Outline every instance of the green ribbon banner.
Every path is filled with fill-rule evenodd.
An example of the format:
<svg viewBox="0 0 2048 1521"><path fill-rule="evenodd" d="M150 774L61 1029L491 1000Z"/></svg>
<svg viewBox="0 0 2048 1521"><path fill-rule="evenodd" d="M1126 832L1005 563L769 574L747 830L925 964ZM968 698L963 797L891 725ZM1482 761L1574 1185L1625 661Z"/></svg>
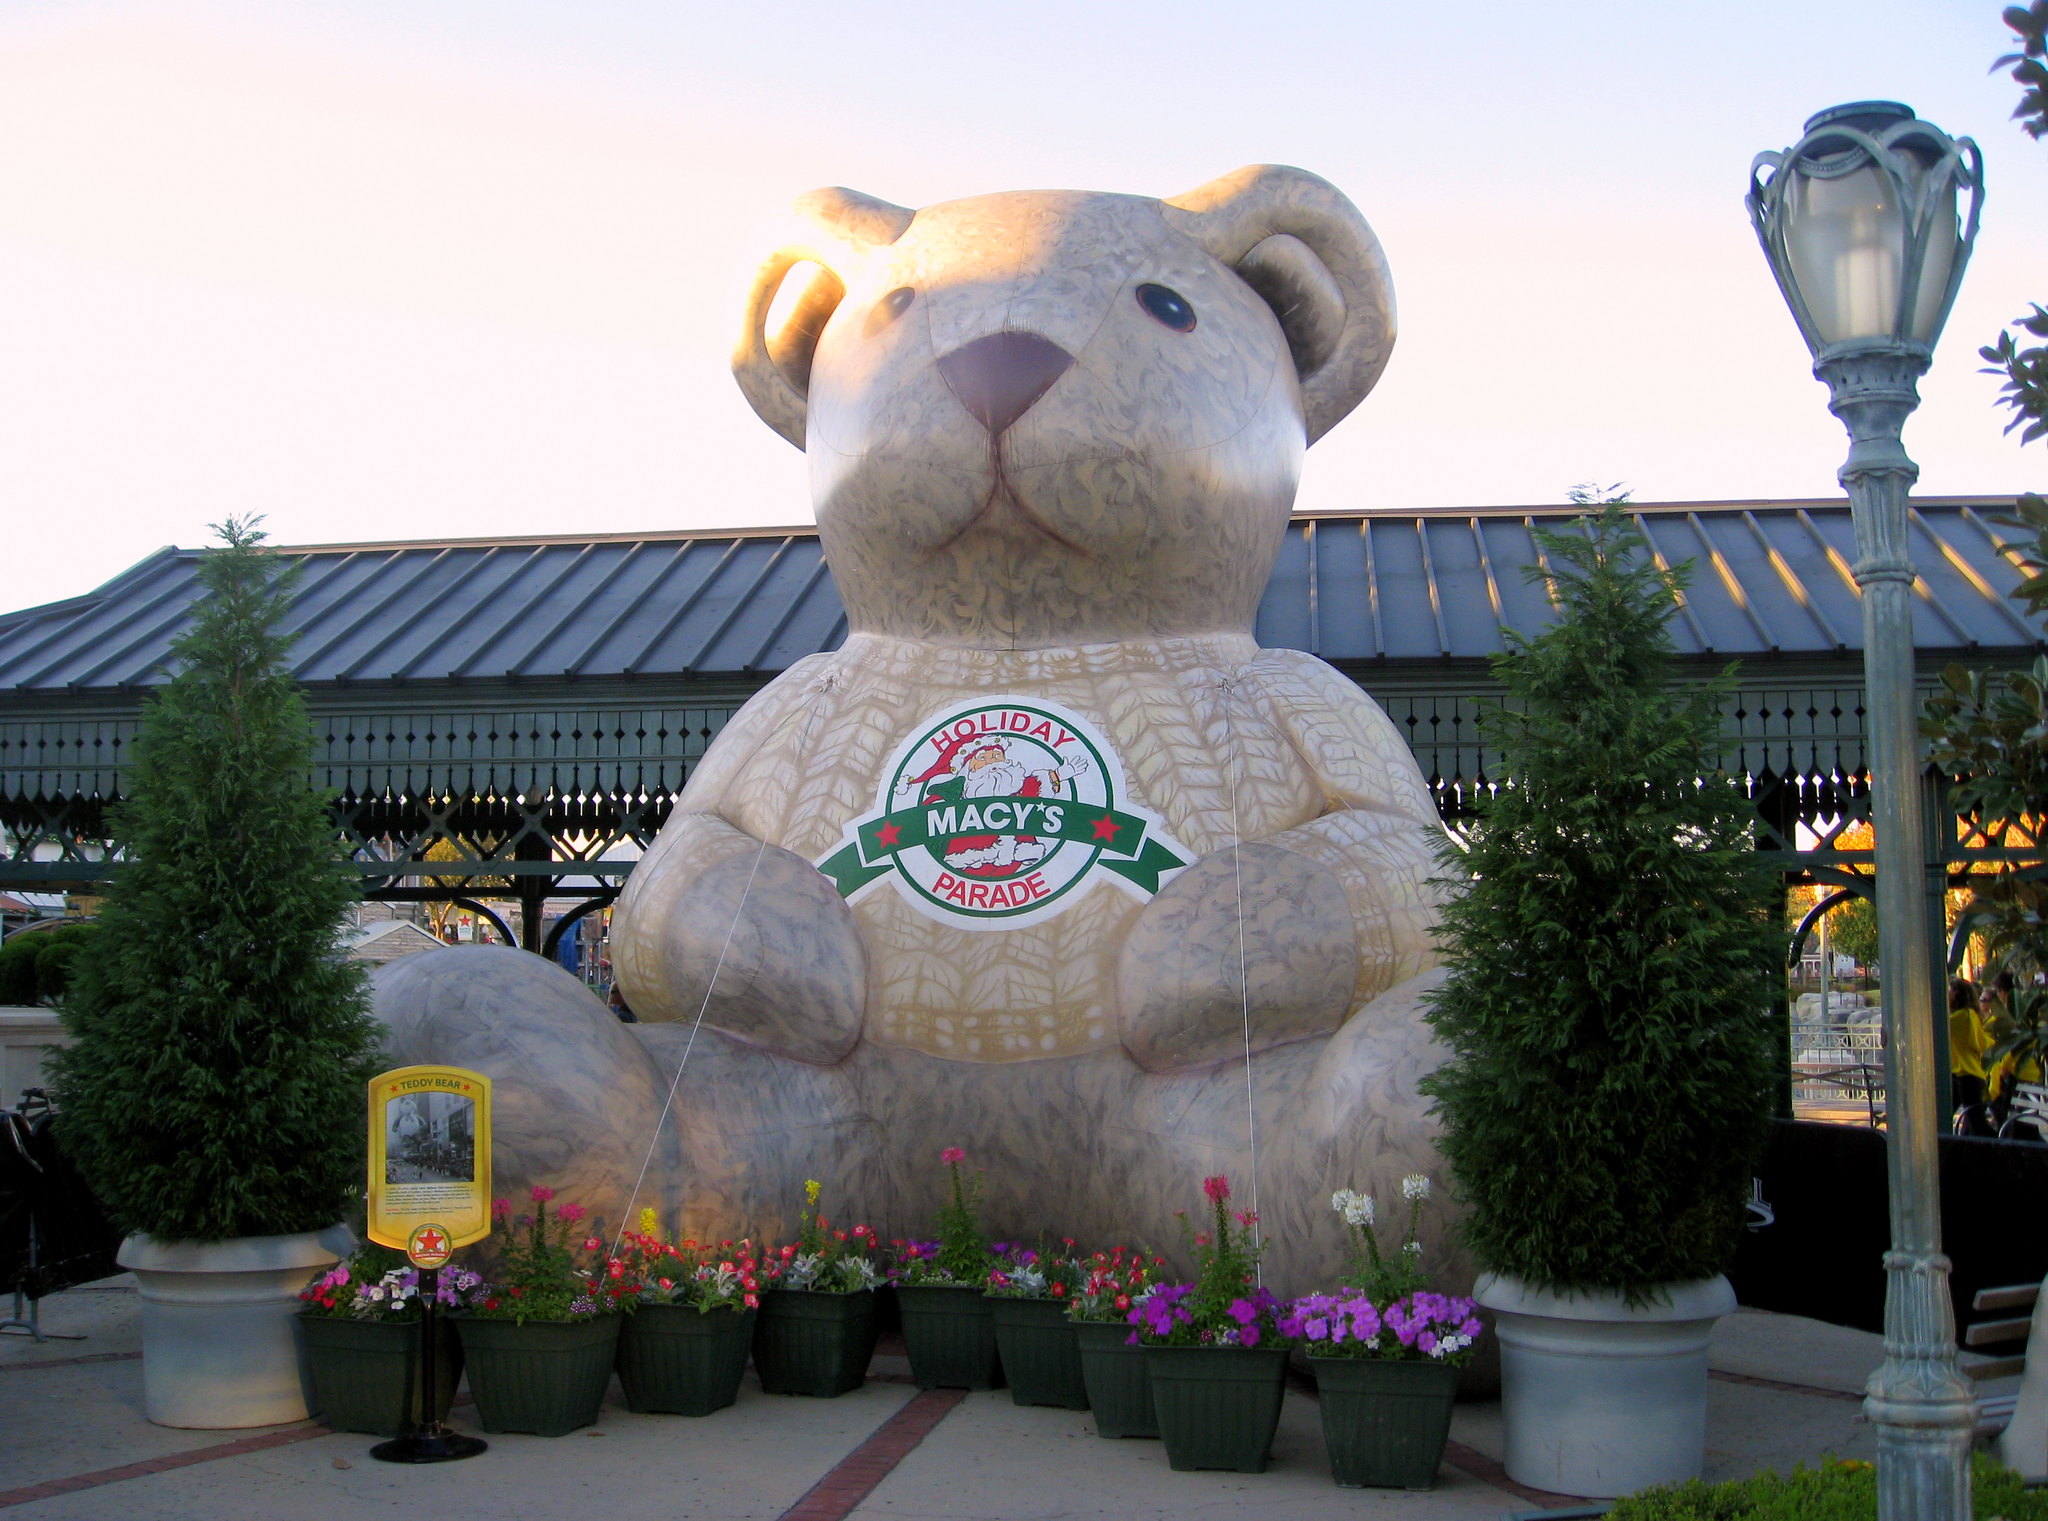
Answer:
<svg viewBox="0 0 2048 1521"><path fill-rule="evenodd" d="M890 870L900 852L963 836L1026 835L1078 844L1102 851L1101 865L1155 894L1162 874L1188 864L1170 849L1146 835L1146 820L1128 813L1081 802L1018 797L1002 797L927 804L874 817L858 824L855 839L818 866L820 871L832 878L843 897Z"/></svg>

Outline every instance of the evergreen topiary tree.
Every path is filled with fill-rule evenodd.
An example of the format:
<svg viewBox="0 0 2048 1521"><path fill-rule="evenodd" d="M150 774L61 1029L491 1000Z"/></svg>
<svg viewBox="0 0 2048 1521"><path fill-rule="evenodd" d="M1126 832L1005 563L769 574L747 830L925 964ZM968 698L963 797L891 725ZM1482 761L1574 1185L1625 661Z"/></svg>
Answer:
<svg viewBox="0 0 2048 1521"><path fill-rule="evenodd" d="M172 645L181 670L146 704L129 771L129 795L113 816L126 864L108 888L91 954L82 959L61 1011L75 1042L55 1059L63 1143L122 1227L162 1240L208 1241L319 1230L342 1218L361 1175L364 1093L378 1045L362 969L341 959L338 939L344 914L360 888L341 856L324 800L307 786L313 731L300 693L283 662L290 640L278 631L294 575L266 550L252 521L217 526L224 546L206 555L198 573L206 591L192 627Z"/></svg>
<svg viewBox="0 0 2048 1521"><path fill-rule="evenodd" d="M1561 617L1540 637L1511 636L1493 666L1509 700L1484 726L1501 759L1505 784L1480 810L1466 851L1447 848L1446 861L1468 885L1445 909L1439 934L1450 976L1432 997L1428 1019L1453 1055L1423 1086L1444 1126L1441 1146L1466 1205L1465 1237L1482 1267L1540 1288L1620 1291L1632 1305L1654 1297L1654 1285L1716 1275L1731 1258L1771 1109L1771 1007L1779 993L1773 883L1751 848L1752 811L1738 786L1717 771L1718 702L1733 673L1685 693L1673 692L1667 624L1685 573L1660 570L1616 499L1580 522L1583 534L1538 532Z"/></svg>

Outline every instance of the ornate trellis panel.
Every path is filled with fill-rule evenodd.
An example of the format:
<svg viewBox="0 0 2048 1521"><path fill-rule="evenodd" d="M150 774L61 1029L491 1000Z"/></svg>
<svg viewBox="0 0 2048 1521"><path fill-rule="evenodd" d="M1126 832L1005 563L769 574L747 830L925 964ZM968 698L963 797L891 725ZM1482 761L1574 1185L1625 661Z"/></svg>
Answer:
<svg viewBox="0 0 2048 1521"><path fill-rule="evenodd" d="M309 782L334 796L337 828L360 862L372 897L419 897L465 880L481 895L513 898L610 891L650 842L706 747L747 694L737 689L692 703L497 706L481 701L450 710L429 703L364 711L316 711L316 763ZM1723 765L1743 779L1758 810L1758 842L1796 882L1849 882L1870 854L1837 847L1843 828L1869 816L1860 684L1838 679L1743 683L1723 701ZM135 716L100 713L0 721L0 887L76 884L106 871L108 805L118 798ZM1377 698L1411 745L1447 824L1456 830L1500 780L1499 764L1483 737L1482 715L1501 698L1483 674L1440 667L1424 672L1369 667L1349 672ZM2013 841L1984 839L1952 824L1930 861L1955 871L2012 854ZM429 862L439 889L420 873L378 870Z"/></svg>

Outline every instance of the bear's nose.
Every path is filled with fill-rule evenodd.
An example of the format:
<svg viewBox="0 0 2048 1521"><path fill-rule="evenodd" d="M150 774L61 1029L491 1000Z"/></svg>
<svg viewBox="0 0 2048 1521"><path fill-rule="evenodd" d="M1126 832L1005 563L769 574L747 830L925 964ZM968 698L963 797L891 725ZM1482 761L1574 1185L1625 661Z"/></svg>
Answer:
<svg viewBox="0 0 2048 1521"><path fill-rule="evenodd" d="M1073 362L1073 356L1054 342L1030 331L1004 330L976 339L937 359L938 369L957 399L994 435L999 435L1036 403Z"/></svg>

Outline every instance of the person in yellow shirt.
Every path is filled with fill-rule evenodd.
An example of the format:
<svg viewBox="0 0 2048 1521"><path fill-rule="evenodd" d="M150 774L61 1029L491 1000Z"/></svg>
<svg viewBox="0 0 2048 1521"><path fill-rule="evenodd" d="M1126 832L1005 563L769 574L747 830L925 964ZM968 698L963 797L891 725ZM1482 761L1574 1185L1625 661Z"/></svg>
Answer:
<svg viewBox="0 0 2048 1521"><path fill-rule="evenodd" d="M1984 1058L1990 1043L1973 984L1966 978L1956 978L1950 984L1948 998L1951 1078L1952 1097L1955 1105L1953 1128L1956 1135L1994 1136L1997 1130L1987 1101L1989 1084Z"/></svg>

